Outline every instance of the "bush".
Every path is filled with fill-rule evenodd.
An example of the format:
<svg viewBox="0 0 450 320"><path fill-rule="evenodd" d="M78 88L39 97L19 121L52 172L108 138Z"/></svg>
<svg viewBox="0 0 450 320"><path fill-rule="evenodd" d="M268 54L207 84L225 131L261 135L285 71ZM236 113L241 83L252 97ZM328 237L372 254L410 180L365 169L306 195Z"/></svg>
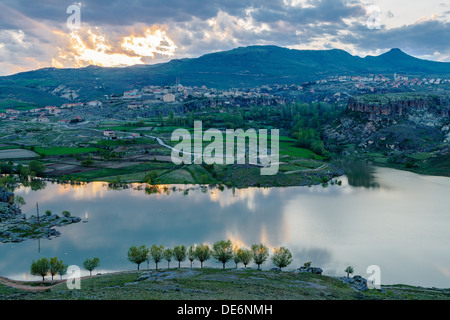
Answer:
<svg viewBox="0 0 450 320"><path fill-rule="evenodd" d="M63 211L62 214L64 217L69 218L71 215L72 214L68 211Z"/></svg>

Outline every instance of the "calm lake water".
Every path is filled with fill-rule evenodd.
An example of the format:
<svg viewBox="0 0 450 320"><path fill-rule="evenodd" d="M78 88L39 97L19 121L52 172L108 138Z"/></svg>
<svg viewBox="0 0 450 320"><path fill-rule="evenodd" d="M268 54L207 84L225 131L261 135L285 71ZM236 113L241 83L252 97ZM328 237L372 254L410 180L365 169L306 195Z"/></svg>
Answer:
<svg viewBox="0 0 450 320"><path fill-rule="evenodd" d="M57 228L63 235L51 240L43 239L11 244L0 244L0 275L16 279L40 279L29 274L31 261L44 257L58 256L67 264L81 265L86 258L99 257L102 265L96 271L102 273L123 270L133 270L137 267L126 259L129 246L161 244L167 247L204 243L213 244L216 240L229 239L241 247L263 242L270 248L284 246L292 250L294 261L286 270L300 267L305 261L311 261L313 266L321 266L327 275L343 276L346 266L353 265L356 274L368 277L367 266L378 265L381 270L381 284L399 283L429 287L450 288L450 178L417 175L409 172L377 167L372 176L358 177L349 175L341 177L342 185L279 188L217 189L202 189L198 186L169 186L165 192L149 194L135 184L133 189L111 190L102 181L79 186L62 185L47 183L45 189L34 191L26 187L16 189L15 193L24 197L27 203L21 210L29 216L35 213L37 201L42 214L48 208L55 214L67 209L74 215L88 218L88 222ZM220 268L221 264L211 260L205 265ZM269 260L262 269L273 268ZM181 266L189 267L189 261L184 261ZM163 261L159 266L167 268L167 262ZM170 267L176 267L178 262L172 261ZM234 267L234 262L228 262L227 267ZM182 190L194 187L187 193ZM145 262L140 269L148 268ZM193 267L200 267L196 261Z"/></svg>

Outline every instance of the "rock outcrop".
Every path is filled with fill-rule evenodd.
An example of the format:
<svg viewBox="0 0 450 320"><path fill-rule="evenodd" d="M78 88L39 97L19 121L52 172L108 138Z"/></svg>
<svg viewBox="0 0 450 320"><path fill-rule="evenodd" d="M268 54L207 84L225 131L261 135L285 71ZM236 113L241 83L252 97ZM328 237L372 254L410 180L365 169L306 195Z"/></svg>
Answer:
<svg viewBox="0 0 450 320"><path fill-rule="evenodd" d="M1 187L0 188L0 202L11 202L14 195L13 193Z"/></svg>
<svg viewBox="0 0 450 320"><path fill-rule="evenodd" d="M323 269L319 267L303 266L297 269L300 272L311 273L321 275L323 271Z"/></svg>
<svg viewBox="0 0 450 320"><path fill-rule="evenodd" d="M450 98L445 96L408 95L407 96L393 95L388 96L377 96L376 98L370 97L350 97L346 108L351 111L355 111L365 113L372 117L381 116L401 116L408 113L423 110L435 109L437 114L442 117L448 117L449 115L450 109L445 107L450 105Z"/></svg>
<svg viewBox="0 0 450 320"><path fill-rule="evenodd" d="M337 120L326 126L323 132L323 138L327 147L333 150L338 145L354 144L359 148L369 150L375 150L383 152L397 151L428 152L440 146L447 138L447 129L450 113L450 98L445 95L441 96L421 94L388 94L384 95L368 95L349 98L346 112Z"/></svg>
<svg viewBox="0 0 450 320"><path fill-rule="evenodd" d="M37 216L31 216L28 220L25 214L22 213L20 209L12 204L14 194L1 187L0 188L0 242L6 243L11 242L21 242L30 239L47 238L51 238L59 236L60 232L54 229L55 226L62 226L81 221L80 217L70 216L60 216L53 214L40 216L38 221Z"/></svg>
<svg viewBox="0 0 450 320"><path fill-rule="evenodd" d="M368 290L367 281L366 279L358 275L353 276L355 277L341 277L340 280L345 283L349 284L355 289L360 291L364 291Z"/></svg>

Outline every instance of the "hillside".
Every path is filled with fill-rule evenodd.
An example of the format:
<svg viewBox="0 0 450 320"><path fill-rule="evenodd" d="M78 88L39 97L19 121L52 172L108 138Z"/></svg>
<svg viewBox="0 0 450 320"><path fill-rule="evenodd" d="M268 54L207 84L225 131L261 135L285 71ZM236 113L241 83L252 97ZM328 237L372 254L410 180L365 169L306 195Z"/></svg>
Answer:
<svg viewBox="0 0 450 320"><path fill-rule="evenodd" d="M172 269L121 272L88 277L81 280L80 290L68 290L65 281L54 281L61 284L50 287L51 283L47 280L45 284L41 282L31 282L11 281L0 277L0 300L158 300L226 300L231 301L294 300L449 300L449 289L444 289L416 287L405 285L382 285L381 290L360 288L352 284L343 283L347 279L294 271L260 271L253 269L241 269L195 268L191 269L182 268ZM356 275L348 281L358 279Z"/></svg>
<svg viewBox="0 0 450 320"><path fill-rule="evenodd" d="M0 78L0 107L4 105L11 107L15 105L27 106L59 104L69 101L84 101L103 98L105 95L120 94L127 90L148 85L174 85L177 77L183 85L192 86L205 85L212 88L249 87L267 84L291 84L312 81L328 76L335 75L389 74L397 73L416 75L450 75L450 63L438 62L423 60L410 56L396 48L379 56L368 56L364 58L352 55L342 50L296 50L273 46L251 46L237 48L229 51L219 52L204 55L198 58L186 59L176 59L166 63L151 65L141 65L124 68L105 68L93 66L79 69L66 69L46 68Z"/></svg>

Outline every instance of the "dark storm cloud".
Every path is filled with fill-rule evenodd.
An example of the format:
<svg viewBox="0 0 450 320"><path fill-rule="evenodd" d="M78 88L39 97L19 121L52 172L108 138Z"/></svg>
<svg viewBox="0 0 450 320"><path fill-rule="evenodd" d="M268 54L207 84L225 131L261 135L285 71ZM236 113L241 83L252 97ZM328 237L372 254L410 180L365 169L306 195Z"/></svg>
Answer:
<svg viewBox="0 0 450 320"><path fill-rule="evenodd" d="M118 0L81 0L82 20L92 25L102 26L103 25L128 25L136 23L159 24L171 22L183 22L191 20L194 17L204 20L216 16L220 9L235 16L248 6L247 2L235 0L225 1L214 0L210 1L200 0L168 0L164 1L158 0L132 0L128 1ZM69 5L76 4L78 1L44 0L40 1L18 0L6 0L2 2L9 7L20 12L29 17L35 19L52 21L58 23L65 23L67 17L66 10Z"/></svg>
<svg viewBox="0 0 450 320"><path fill-rule="evenodd" d="M225 12L233 16L243 17L247 9L254 9L253 17L256 21L269 23L279 21L283 21L296 24L322 22L330 22L339 23L345 18L363 14L362 6L339 0L323 0L311 2L313 6L305 8L288 6L281 0L256 0L248 1L230 0L226 1L216 0L207 1L203 0L149 0L132 0L128 1L116 0L81 0L82 20L91 25L130 25L136 23L161 24L185 22L190 21L194 18L205 20L215 17L219 11ZM66 10L68 6L74 3L73 1L49 0L36 1L22 0L7 0L2 2L7 6L33 19L52 21L56 23L65 23L67 16Z"/></svg>
<svg viewBox="0 0 450 320"><path fill-rule="evenodd" d="M388 49L393 48L399 48L413 55L429 55L437 51L441 53L445 52L450 53L450 47L448 41L450 38L450 23L437 20L430 20L404 26L397 28L389 29L381 28L380 30L367 28L367 26L359 24L350 28L350 33L337 39L344 43L352 44L359 48L366 50Z"/></svg>
<svg viewBox="0 0 450 320"><path fill-rule="evenodd" d="M279 6L270 8L266 8L262 6L258 8L253 16L257 21L271 23L269 22L282 21L292 23L298 25L322 22L336 23L341 24L343 23L342 19L346 18L359 17L364 16L365 12L364 8L360 5L354 4L347 2L336 0L321 0L310 3L315 5L311 7L291 7L287 8L282 1L277 2Z"/></svg>

